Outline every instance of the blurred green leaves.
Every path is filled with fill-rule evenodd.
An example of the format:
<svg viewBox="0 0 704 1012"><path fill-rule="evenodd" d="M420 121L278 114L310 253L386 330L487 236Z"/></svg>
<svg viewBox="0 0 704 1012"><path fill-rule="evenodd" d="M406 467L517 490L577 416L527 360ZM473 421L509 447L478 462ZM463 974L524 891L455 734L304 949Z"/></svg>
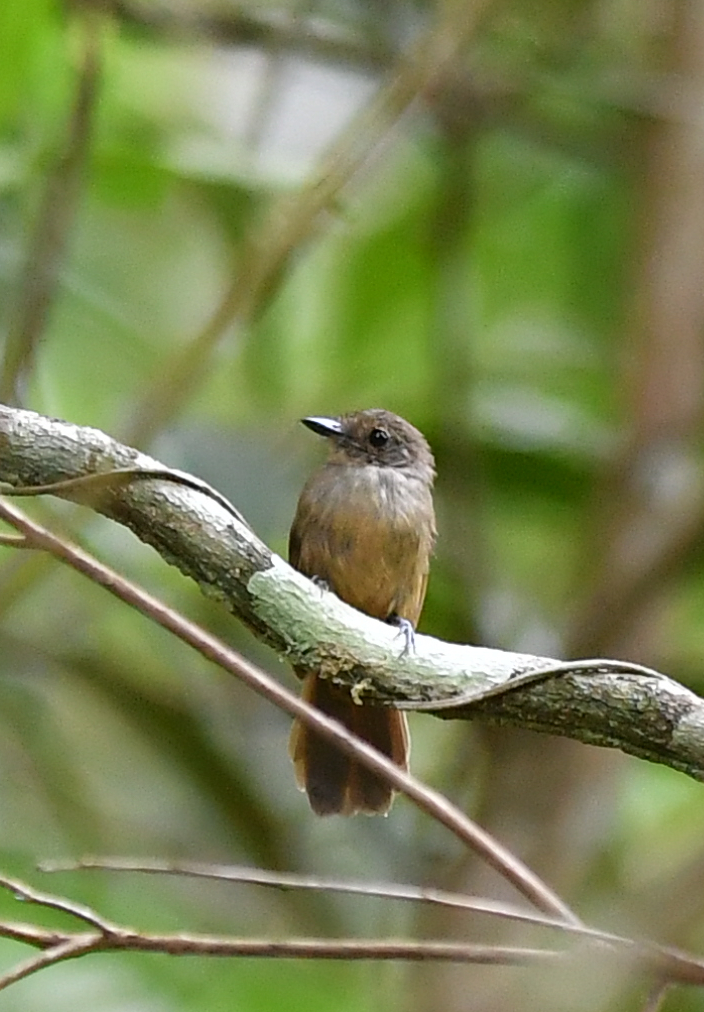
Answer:
<svg viewBox="0 0 704 1012"><path fill-rule="evenodd" d="M560 652L577 641L701 681L701 544L695 532L683 566L659 558L637 609L615 636L584 618L614 580L623 588L604 609L617 614L632 570L662 531L677 539L679 512L655 516L638 477L651 449L700 469L700 423L672 421L685 376L698 390L696 341L682 351L687 291L678 291L673 318L649 300L673 283L661 222L698 222L698 202L669 209L668 187L681 153L663 110L691 70L674 17L644 18L639 4L489 4L481 29L451 69L388 129L353 180L302 234L276 283L244 323L224 315L218 341L198 343L233 282L250 267L260 229L284 192L294 201L351 113L396 72L389 51L403 53L438 11L411 3L266 7L276 25L236 42L262 11L190 0L170 9L168 26L159 4L3 0L0 11L0 340L28 313L33 246L49 179L65 155L71 106L80 80L82 18L99 19L101 74L90 117L90 144L74 210L67 220L50 305L22 391L26 406L121 435L135 430L181 356L194 349L199 381L176 391L169 422L152 435L166 464L186 466L226 492L270 543L282 547L298 490L319 449L295 424L300 415L382 405L409 417L429 435L438 459L440 538L423 629L510 647ZM0 864L31 878L34 858L95 848L253 863L433 881L460 872L454 848L401 804L383 822L315 823L295 789L286 750L287 722L98 590L36 559L0 548ZM582 749L569 761L545 738L505 752L521 769L521 799L494 790L505 782L503 737L416 719L417 763L454 797L471 799L503 839L531 852L600 919L648 920L652 910L633 882L662 895L691 895L700 856L687 825L699 792L664 773ZM382 981L383 1007L424 1008L406 972L320 964L208 963L127 956L57 968L8 992L5 1008L57 1009L58 991L81 1008L361 1010ZM281 898L74 876L66 891L147 928L157 920L203 930L289 935L304 930L423 931L411 916L323 897L317 903ZM131 537L80 512L34 504L109 561L288 679L287 669ZM541 804L543 786L558 767L567 781L535 835L520 802ZM668 920L672 942L698 939L695 912ZM439 984L451 1012L476 982L467 968L461 989ZM648 337L665 327L672 354L656 360ZM596 807L605 838L595 843L588 806ZM639 377L654 374L657 398L645 397ZM664 169L650 160L654 149L672 153ZM654 488L663 479L654 465L645 476ZM17 950L4 942L1 957L9 964ZM662 64L683 75L662 82ZM626 988L612 1008L628 1007Z"/></svg>

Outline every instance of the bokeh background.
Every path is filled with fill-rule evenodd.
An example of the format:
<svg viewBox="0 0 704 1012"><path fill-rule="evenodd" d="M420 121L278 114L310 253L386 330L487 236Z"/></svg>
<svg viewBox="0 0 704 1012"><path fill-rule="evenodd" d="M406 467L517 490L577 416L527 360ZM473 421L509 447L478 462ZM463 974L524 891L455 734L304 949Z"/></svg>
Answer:
<svg viewBox="0 0 704 1012"><path fill-rule="evenodd" d="M421 629L441 637L562 657L609 656L645 662L700 690L704 655L704 492L701 443L704 348L704 4L692 0L485 0L466 37L414 78L403 58L424 40L474 11L472 0L437 7L422 0L276 0L248 5L220 0L4 0L0 6L0 399L98 428L204 478L230 497L269 545L282 553L299 488L323 451L297 418L377 405L403 413L426 433L437 454L440 538ZM35 860L93 853L244 863L276 869L427 883L508 898L506 886L402 799L387 820L315 820L295 788L286 749L288 719L101 590L46 559L0 548L0 867L139 927L250 935L347 934L501 940L531 937L478 918L371 900L91 873L40 876ZM413 717L414 769L509 845L594 925L704 950L704 795L701 784L620 754L524 731ZM2 1009L106 1012L442 1010L627 1010L641 1007L644 992L629 977L501 968L177 959L127 955L88 958L30 978L2 995ZM32 510L292 684L292 674L224 612L125 531L74 506L33 503ZM414 102L380 113L374 103L401 75ZM663 1006L669 1010L704 1010L704 993L678 991ZM312 180L330 183L332 166L343 172L318 209ZM3 896L0 916L28 919L28 912ZM1 943L1 966L21 958L17 945Z"/></svg>

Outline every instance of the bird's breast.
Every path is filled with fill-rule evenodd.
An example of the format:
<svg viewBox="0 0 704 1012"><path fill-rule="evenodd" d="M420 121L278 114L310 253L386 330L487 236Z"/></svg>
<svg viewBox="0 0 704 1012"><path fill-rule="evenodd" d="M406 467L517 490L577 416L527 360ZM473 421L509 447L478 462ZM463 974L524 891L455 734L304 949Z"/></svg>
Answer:
<svg viewBox="0 0 704 1012"><path fill-rule="evenodd" d="M435 531L431 494L427 484L401 470L371 466L337 467L329 465L312 477L302 493L291 536L292 562L302 572L322 579L344 600L368 614L384 619L393 614L406 618L416 625L422 606Z"/></svg>

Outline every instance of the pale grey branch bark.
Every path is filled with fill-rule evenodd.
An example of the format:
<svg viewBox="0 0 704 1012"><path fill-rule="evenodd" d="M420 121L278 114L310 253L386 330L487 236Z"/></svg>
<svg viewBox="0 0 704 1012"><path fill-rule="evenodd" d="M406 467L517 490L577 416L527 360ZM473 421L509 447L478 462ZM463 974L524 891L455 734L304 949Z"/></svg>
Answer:
<svg viewBox="0 0 704 1012"><path fill-rule="evenodd" d="M297 573L262 543L235 511L197 479L171 472L156 460L118 443L100 431L41 416L32 412L0 406L0 481L11 487L42 486L100 475L54 491L61 497L82 503L124 525L214 597L293 664L315 668L351 690L357 698L426 711L447 719L482 719L567 736L586 743L609 746L663 764L704 781L704 701L668 677L636 665L606 660L561 664L549 658L449 643L418 635L414 654L402 657L397 631L360 613ZM117 469L134 469L148 474L109 474Z"/></svg>

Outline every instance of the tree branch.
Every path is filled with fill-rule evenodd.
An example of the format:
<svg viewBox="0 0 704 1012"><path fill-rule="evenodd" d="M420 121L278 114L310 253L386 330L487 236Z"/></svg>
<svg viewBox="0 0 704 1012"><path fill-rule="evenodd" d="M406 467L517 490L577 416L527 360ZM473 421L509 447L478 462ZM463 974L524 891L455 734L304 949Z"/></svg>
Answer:
<svg viewBox="0 0 704 1012"><path fill-rule="evenodd" d="M570 922L509 904L480 896L397 883L372 883L364 881L326 879L313 876L274 872L249 867L205 864L197 862L175 862L134 860L121 858L86 858L76 861L43 861L39 867L45 872L88 870L128 872L191 877L285 889L312 889L440 905L533 925L562 933L566 937L581 937L583 941L604 943L599 952L604 955L606 946L615 952L624 953L646 971L658 977L658 983L652 994L675 982L704 985L704 960L680 949L605 931L581 922Z"/></svg>
<svg viewBox="0 0 704 1012"><path fill-rule="evenodd" d="M501 965L528 965L565 961L575 954L582 959L587 945L599 962L600 972L605 972L605 960L657 976L659 982L704 986L704 961L677 949L623 937L585 926L544 921L543 926L585 937L576 948L553 949L500 946L430 940L340 939L307 938L275 939L220 937L187 933L159 934L138 930L109 921L91 909L63 898L37 891L19 881L0 875L0 888L8 889L20 899L76 917L85 925L84 930L49 930L40 926L0 921L0 937L10 938L40 950L39 954L19 964L0 977L0 990L50 965L93 952L120 951L158 952L175 956L190 955L234 957L431 961ZM466 901L467 907L515 919L531 919L513 908L481 899L447 894L450 901ZM402 897L427 901L442 896L420 890L415 895ZM302 884L284 875L286 888ZM249 881L261 881L259 874L244 877Z"/></svg>
<svg viewBox="0 0 704 1012"><path fill-rule="evenodd" d="M17 409L0 406L0 480L15 488L69 482L55 494L84 504L126 526L197 583L206 594L218 600L294 665L313 668L351 690L356 698L429 712L446 719L483 719L566 736L588 743L609 746L672 767L704 781L704 701L673 680L638 665L606 660L559 664L548 658L448 643L417 635L415 654L402 657L395 630L353 609L291 568L264 545L225 500L197 479L166 470L158 461L116 442L102 432ZM109 473L118 469L149 472L143 475ZM71 484L93 474L96 479Z"/></svg>
<svg viewBox="0 0 704 1012"><path fill-rule="evenodd" d="M66 899L36 890L20 881L0 874L0 888L10 891L20 900L65 913L83 922L84 930L49 930L35 925L0 922L0 935L39 949L39 954L20 963L0 977L0 991L49 965L94 952L119 951L158 952L173 955L205 955L225 957L297 958L369 960L444 961L501 965L520 965L549 962L566 957L562 951L427 940L324 939L318 938L270 939L220 937L182 933L167 935L145 932L111 922L90 908ZM690 972L696 972L697 961L678 953Z"/></svg>

